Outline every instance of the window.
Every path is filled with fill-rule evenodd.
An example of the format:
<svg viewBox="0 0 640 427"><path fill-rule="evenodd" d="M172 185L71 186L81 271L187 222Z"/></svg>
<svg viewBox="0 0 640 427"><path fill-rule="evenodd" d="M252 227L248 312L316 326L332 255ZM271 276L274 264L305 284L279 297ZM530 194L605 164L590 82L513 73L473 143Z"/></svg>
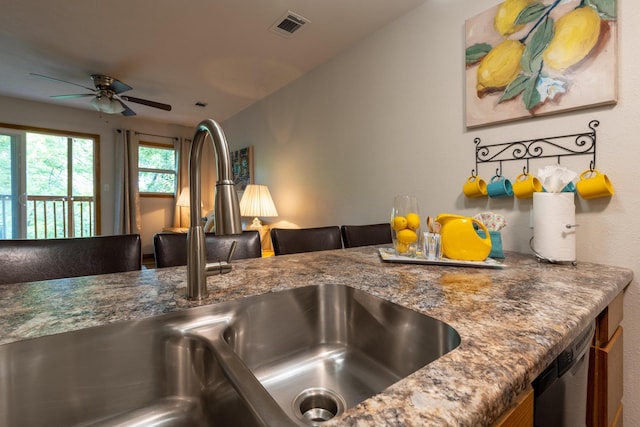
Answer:
<svg viewBox="0 0 640 427"><path fill-rule="evenodd" d="M63 131L4 126L0 131L0 239L24 238L35 239L92 236L100 233L99 214L99 200L96 189L100 187L96 172L99 168L99 140L97 135L80 134Z"/></svg>
<svg viewBox="0 0 640 427"><path fill-rule="evenodd" d="M139 191L141 195L149 196L153 195L174 197L176 191L177 173L177 168L176 151L173 145L147 142L140 142L139 145L138 171Z"/></svg>

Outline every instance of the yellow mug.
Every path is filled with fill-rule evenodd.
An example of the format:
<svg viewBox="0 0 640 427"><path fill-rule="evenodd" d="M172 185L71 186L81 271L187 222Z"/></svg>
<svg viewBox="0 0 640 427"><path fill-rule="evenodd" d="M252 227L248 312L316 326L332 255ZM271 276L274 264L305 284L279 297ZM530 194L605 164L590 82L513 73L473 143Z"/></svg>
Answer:
<svg viewBox="0 0 640 427"><path fill-rule="evenodd" d="M541 192L543 188L541 183L537 177L528 173L519 174L513 184L513 191L515 196L522 199L527 198L532 198L534 192Z"/></svg>
<svg viewBox="0 0 640 427"><path fill-rule="evenodd" d="M588 169L580 174L580 180L577 182L576 187L577 191L582 198L587 199L592 199L602 197L612 196L615 192L611 183L607 175L602 173L596 169Z"/></svg>
<svg viewBox="0 0 640 427"><path fill-rule="evenodd" d="M481 178L477 176L470 176L467 180L463 186L463 191L466 196L470 198L481 197L487 195L487 185L485 181Z"/></svg>

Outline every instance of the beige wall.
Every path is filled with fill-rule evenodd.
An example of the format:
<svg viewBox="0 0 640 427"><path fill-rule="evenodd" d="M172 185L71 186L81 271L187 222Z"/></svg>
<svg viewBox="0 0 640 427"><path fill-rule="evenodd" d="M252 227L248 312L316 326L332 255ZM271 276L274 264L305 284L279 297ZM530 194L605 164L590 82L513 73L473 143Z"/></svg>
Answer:
<svg viewBox="0 0 640 427"><path fill-rule="evenodd" d="M598 167L607 172L615 185L616 195L609 200L577 201L577 255L579 261L593 261L630 267L640 276L640 193L633 183L638 170L640 123L640 85L637 41L640 37L640 3L619 0L619 65L620 97L617 105L487 127L468 131L464 127L464 20L498 4L497 0L428 0L423 6L361 42L345 53L222 124L231 143L255 145L256 183L268 184L280 215L278 220L306 226L387 221L394 194L409 193L418 197L423 214L436 215L442 211L469 214L490 210L505 214L510 225L504 231L504 244L507 249L529 252L531 200L467 200L461 193L462 183L474 166L474 137L480 137L487 144L586 131L589 120L599 119L597 155ZM624 421L627 426L640 425L640 300L638 281L634 280L625 295L625 358ZM579 171L588 167L588 160L572 159L562 163ZM504 172L514 178L522 165ZM490 175L489 167L481 175Z"/></svg>

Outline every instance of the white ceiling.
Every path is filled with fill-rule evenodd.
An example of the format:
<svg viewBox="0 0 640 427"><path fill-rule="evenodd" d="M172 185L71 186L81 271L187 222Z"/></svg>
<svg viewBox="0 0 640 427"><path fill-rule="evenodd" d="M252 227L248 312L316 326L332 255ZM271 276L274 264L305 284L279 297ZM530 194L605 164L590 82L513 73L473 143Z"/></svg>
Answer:
<svg viewBox="0 0 640 427"><path fill-rule="evenodd" d="M115 77L133 88L124 95L170 104L174 108L169 112L133 103L126 103L140 118L193 126L205 117L223 121L304 74L378 29L421 4L424 0L111 0L3 0L0 15L0 95L20 98L91 110L90 98L70 99L50 99L52 95L90 93L80 87L30 75L36 73L93 88L90 74L103 74ZM290 10L312 21L288 39L268 29ZM209 104L204 108L194 106L198 100Z"/></svg>

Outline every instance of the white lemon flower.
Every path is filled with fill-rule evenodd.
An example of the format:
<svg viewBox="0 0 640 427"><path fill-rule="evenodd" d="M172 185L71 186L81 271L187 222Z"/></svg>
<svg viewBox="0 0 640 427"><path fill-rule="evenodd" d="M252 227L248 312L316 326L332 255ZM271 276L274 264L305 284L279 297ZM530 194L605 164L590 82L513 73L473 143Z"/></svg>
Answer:
<svg viewBox="0 0 640 427"><path fill-rule="evenodd" d="M557 94L566 92L565 83L564 81L552 79L551 77L541 76L538 80L536 88L540 96L540 102L544 102L548 99L553 99Z"/></svg>

